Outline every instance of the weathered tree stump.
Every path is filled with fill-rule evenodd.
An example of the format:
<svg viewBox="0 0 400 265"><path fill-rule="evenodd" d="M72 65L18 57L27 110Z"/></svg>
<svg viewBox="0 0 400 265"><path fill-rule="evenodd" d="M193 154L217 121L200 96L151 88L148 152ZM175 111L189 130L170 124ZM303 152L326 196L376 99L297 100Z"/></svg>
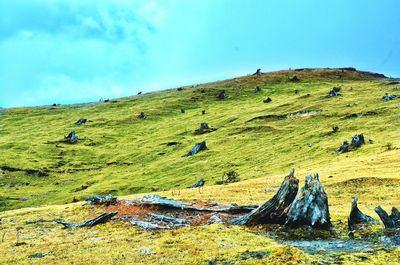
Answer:
<svg viewBox="0 0 400 265"><path fill-rule="evenodd" d="M65 142L72 144L73 144L77 143L78 139L77 135L76 135L75 131L70 132L66 137L64 137Z"/></svg>
<svg viewBox="0 0 400 265"><path fill-rule="evenodd" d="M268 103L272 101L273 100L269 97L263 100L264 103Z"/></svg>
<svg viewBox="0 0 400 265"><path fill-rule="evenodd" d="M332 97L341 96L340 89L341 91L341 87L333 87L329 92L327 96L328 97Z"/></svg>
<svg viewBox="0 0 400 265"><path fill-rule="evenodd" d="M87 122L87 119L83 118L80 118L79 120L75 122L76 123L74 124L79 126Z"/></svg>
<svg viewBox="0 0 400 265"><path fill-rule="evenodd" d="M200 188L204 186L205 182L205 180L203 179L198 180L195 184L194 184L190 186L186 187L189 188Z"/></svg>
<svg viewBox="0 0 400 265"><path fill-rule="evenodd" d="M386 229L387 228L400 228L400 214L397 208L393 207L392 206L392 211L391 215L388 215L386 211L382 208L379 206L378 205L375 209L375 211L379 216L383 223Z"/></svg>
<svg viewBox="0 0 400 265"><path fill-rule="evenodd" d="M348 226L349 230L353 230L358 228L359 226L371 224L376 224L377 222L375 219L367 215L366 215L360 211L357 205L358 199L357 197L353 197L351 211L348 220Z"/></svg>
<svg viewBox="0 0 400 265"><path fill-rule="evenodd" d="M138 116L139 119L146 119L147 117L147 115L143 112L141 112Z"/></svg>
<svg viewBox="0 0 400 265"><path fill-rule="evenodd" d="M347 140L345 141L344 141L342 145L337 149L336 150L335 152L338 153L342 153L349 152L350 145L349 144Z"/></svg>
<svg viewBox="0 0 400 265"><path fill-rule="evenodd" d="M388 101L393 100L399 97L399 96L386 93L385 94L382 98L383 101Z"/></svg>
<svg viewBox="0 0 400 265"><path fill-rule="evenodd" d="M330 217L328 205L328 199L323 187L319 180L318 174L313 175L315 176L310 175L306 177L305 184L299 192L291 205L287 214L288 217L284 225L294 228L306 225L315 228L329 228L331 224L330 221Z"/></svg>
<svg viewBox="0 0 400 265"><path fill-rule="evenodd" d="M290 173L284 180L276 194L268 201L245 215L231 220L231 223L239 225L245 225L268 224L284 224L286 220L289 207L295 198L298 191L298 180L294 176L294 169L292 169Z"/></svg>
<svg viewBox="0 0 400 265"><path fill-rule="evenodd" d="M300 82L300 80L296 75L292 77L290 77L287 79L291 82Z"/></svg>
<svg viewBox="0 0 400 265"><path fill-rule="evenodd" d="M356 135L352 138L351 145L353 148L358 148L362 145L366 143L365 142L363 134L357 134L359 135Z"/></svg>
<svg viewBox="0 0 400 265"><path fill-rule="evenodd" d="M207 149L206 142L204 141L201 142L196 144L195 145L192 149L191 151L190 151L186 154L181 157L186 157L194 155L201 151L205 150Z"/></svg>
<svg viewBox="0 0 400 265"><path fill-rule="evenodd" d="M261 71L261 70L259 67L253 75L258 76L262 74Z"/></svg>
<svg viewBox="0 0 400 265"><path fill-rule="evenodd" d="M207 123L201 123L200 128L195 130L195 134L202 134L212 132L216 130L217 130L217 129L210 127L209 126Z"/></svg>
<svg viewBox="0 0 400 265"><path fill-rule="evenodd" d="M227 91L224 90L220 91L217 97L219 100L225 100L227 97L226 92Z"/></svg>
<svg viewBox="0 0 400 265"><path fill-rule="evenodd" d="M260 86L256 86L254 89L254 92L257 93L262 91L261 87Z"/></svg>

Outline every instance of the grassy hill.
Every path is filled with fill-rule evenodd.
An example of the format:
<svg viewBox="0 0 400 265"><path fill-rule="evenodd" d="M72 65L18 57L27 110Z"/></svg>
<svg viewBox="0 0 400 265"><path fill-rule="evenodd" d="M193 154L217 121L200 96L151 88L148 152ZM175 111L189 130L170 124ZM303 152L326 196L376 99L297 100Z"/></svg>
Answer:
<svg viewBox="0 0 400 265"><path fill-rule="evenodd" d="M57 204L71 202L73 198L81 200L90 195L110 193L122 195L183 188L203 177L211 186L227 171L234 170L239 173L242 180L276 175L280 175L292 166L299 170L324 172L325 177L331 175L337 178L339 172L349 171L358 175L389 176L398 175L399 158L398 154L400 125L398 102L382 102L381 98L385 92L394 93L398 85L387 85L388 81L360 72L335 70L316 70L312 71L284 71L265 74L261 76L247 76L219 82L187 87L180 91L171 90L115 100L106 103L7 109L1 114L0 131L0 190L3 195L0 209L10 209L47 204ZM367 144L357 151L342 155L331 154L345 139L349 140L357 133L364 133L366 140L372 139L374 144ZM188 158L180 157L192 148L194 144L205 140L209 150ZM194 131L202 121L219 130L207 134L195 135ZM74 145L60 142L71 131L76 131L80 141ZM333 86L342 86L342 97L324 98ZM221 101L216 98L221 89L227 90L228 99ZM321 111L294 115L286 119L280 116L307 110ZM90 121L82 126L73 125L82 116ZM290 82L287 78L296 75L302 80L297 83ZM149 118L143 120L138 118L139 112L145 112ZM5 196L13 198L26 198L26 201L6 200ZM339 126L339 132L330 134L333 125ZM258 85L263 89L260 93L255 93L253 88ZM262 103L265 97L271 97L272 103ZM272 115L266 119L251 119L264 115ZM167 146L167 142L177 142L181 144Z"/></svg>
<svg viewBox="0 0 400 265"><path fill-rule="evenodd" d="M131 195L137 193L157 193L181 199L210 199L223 203L260 203L271 197L290 168L294 166L300 179L310 172L318 172L328 194L333 223L343 235L352 196L358 195L364 211L375 217L373 208L379 204L387 208L400 205L400 129L399 100L385 102L380 99L385 93L400 94L400 85L381 76L359 71L336 69L316 69L310 70L273 72L255 76L247 76L211 83L91 104L51 106L7 109L0 112L0 206L3 229L9 231L23 224L26 220L55 215L80 220L88 214L77 203L64 206L44 206L69 203L97 194ZM107 225L89 231L94 235L78 231L69 233L46 224L49 233L39 237L34 233L39 226L26 227L26 240L30 242L29 248L14 249L10 246L13 236L8 233L2 247L3 262L9 262L17 257L11 252L17 250L19 263L29 263L25 256L34 251L49 251L47 244L53 238L57 238L50 250L54 255L46 260L50 263L65 260L77 263L115 263L132 262L192 264L201 264L216 257L234 259L238 253L250 249L268 249L272 254L270 262L297 262L310 261L310 257L294 248L276 245L273 240L245 228L229 228L222 226L200 227L154 234L132 228L126 233L126 227ZM364 134L367 143L360 148L345 154L333 153L343 142L358 133ZM145 258L129 250L132 246L149 245L153 239L158 255ZM232 170L239 173L240 182L222 186L214 185L224 173ZM368 263L392 261L399 252L383 252L366 259ZM196 144L204 139L209 149L191 157L181 157ZM202 177L206 180L206 187L202 193L184 188ZM218 130L198 136L194 133L203 121ZM61 140L71 131L76 131L79 139L77 144L67 144ZM333 86L340 86L342 96L330 98L325 97ZM227 249L214 247L224 240L235 246ZM109 238L104 245L88 240L94 237ZM225 100L217 100L217 94L224 89L229 97ZM81 117L88 118L88 122L80 127L73 124ZM67 258L65 250L75 244L79 245ZM106 256L105 248L118 244L113 253ZM206 249L189 245L198 240ZM357 261L357 257L349 255L343 261ZM147 119L137 118L140 112L147 113ZM292 82L288 79L296 75L301 82ZM254 92L254 86L261 86L261 92ZM269 103L262 103L267 96L273 100ZM333 125L339 126L339 131L332 132ZM177 252L183 252L182 257L173 257Z"/></svg>

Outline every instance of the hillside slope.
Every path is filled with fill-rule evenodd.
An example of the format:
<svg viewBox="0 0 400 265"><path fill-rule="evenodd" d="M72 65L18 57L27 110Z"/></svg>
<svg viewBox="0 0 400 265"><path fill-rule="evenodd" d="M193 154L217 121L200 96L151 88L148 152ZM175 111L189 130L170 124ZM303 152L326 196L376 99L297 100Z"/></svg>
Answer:
<svg viewBox="0 0 400 265"><path fill-rule="evenodd" d="M206 180L207 185L213 185L225 172L233 170L239 173L241 180L280 175L291 167L295 167L302 174L310 171L319 172L325 177L332 176L332 182L342 175L351 176L400 177L400 159L399 153L400 139L399 100L385 102L380 99L386 93L399 94L399 86L380 76L351 70L331 69L315 69L298 71L282 71L263 74L259 76L246 76L223 81L148 94L93 104L6 109L0 113L0 209L4 210L48 204L60 204L83 199L90 195L111 193L117 195L182 189L201 178ZM357 133L364 133L367 143L359 149L345 154L333 154L334 150ZM203 140L207 142L208 150L191 157L182 158L195 144ZM194 133L204 121L217 130L206 134L198 135ZM78 143L72 145L61 141L71 131L76 131L79 138ZM333 86L341 86L342 96L330 98L325 97ZM222 90L226 90L228 99L219 101L216 96ZM73 125L82 116L90 121L80 126ZM138 118L139 112L146 112L147 119ZM296 75L301 82L292 82L288 79ZM333 124L340 128L337 133L331 133ZM254 92L254 86L261 86L262 92ZM262 103L267 96L273 100L269 103Z"/></svg>

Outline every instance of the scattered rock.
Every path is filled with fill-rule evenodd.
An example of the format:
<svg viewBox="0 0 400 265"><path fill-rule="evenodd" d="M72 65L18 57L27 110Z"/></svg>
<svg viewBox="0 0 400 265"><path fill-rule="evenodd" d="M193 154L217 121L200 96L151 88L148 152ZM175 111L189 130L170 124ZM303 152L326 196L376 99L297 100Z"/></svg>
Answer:
<svg viewBox="0 0 400 265"><path fill-rule="evenodd" d="M273 100L269 97L263 100L264 103L268 103L272 101Z"/></svg>
<svg viewBox="0 0 400 265"><path fill-rule="evenodd" d="M191 151L190 151L186 154L181 157L186 157L194 155L201 151L206 150L207 150L206 142L204 141L201 142L196 144L195 145L192 149Z"/></svg>
<svg viewBox="0 0 400 265"><path fill-rule="evenodd" d="M312 143L307 143L307 146L311 148L312 147Z"/></svg>
<svg viewBox="0 0 400 265"><path fill-rule="evenodd" d="M206 111L204 110L202 110L202 115L205 115L206 113Z"/></svg>
<svg viewBox="0 0 400 265"><path fill-rule="evenodd" d="M79 125L78 126L86 123L87 121L88 120L84 118L80 118L79 120L75 122L75 125Z"/></svg>
<svg viewBox="0 0 400 265"><path fill-rule="evenodd" d="M77 143L78 139L77 135L76 135L75 131L70 132L65 138L64 137L65 142L72 144L73 144Z"/></svg>
<svg viewBox="0 0 400 265"><path fill-rule="evenodd" d="M141 255L153 255L157 253L153 251L148 248L145 248L143 247L138 250Z"/></svg>
<svg viewBox="0 0 400 265"><path fill-rule="evenodd" d="M262 91L261 87L260 86L256 86L254 89L254 92L257 93Z"/></svg>

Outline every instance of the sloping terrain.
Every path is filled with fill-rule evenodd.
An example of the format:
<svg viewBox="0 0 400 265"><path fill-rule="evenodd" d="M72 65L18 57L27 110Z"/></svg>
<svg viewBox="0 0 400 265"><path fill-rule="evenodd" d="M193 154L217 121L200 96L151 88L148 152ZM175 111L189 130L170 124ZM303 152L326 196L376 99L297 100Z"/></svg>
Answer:
<svg viewBox="0 0 400 265"><path fill-rule="evenodd" d="M160 264L201 264L214 261L256 264L261 260L239 256L247 251L268 251L269 263L320 261L323 257L312 257L293 247L277 245L269 230L263 233L242 227L229 228L222 225L185 228L153 234L119 224L108 224L94 228L67 232L56 225L48 223L25 226L24 221L55 216L80 221L93 214L79 203L62 206L39 206L70 203L98 194L128 195L136 193L156 193L180 199L210 199L219 203L259 204L271 197L290 168L294 166L300 179L310 172L318 172L328 194L333 223L339 234L346 236L345 228L352 197L357 194L364 212L377 218L372 209L378 204L387 209L400 205L400 130L399 99L388 101L380 100L385 93L400 94L400 85L378 75L346 69L316 69L296 71L282 71L165 91L98 103L77 105L6 109L0 112L0 209L4 211L0 216L4 233L1 245L3 262L8 263L17 259L18 263L29 263L35 260L26 257L36 252L51 253L40 262L104 263L141 262ZM330 258L326 262L348 262L363 261L370 263L393 262L399 253L397 248L390 252L378 250L371 254L344 255ZM335 149L358 133L364 133L366 144L355 150L341 154L334 153ZM240 182L222 186L214 184L227 172L233 170L239 174ZM208 149L190 157L183 157L197 142L206 141ZM185 189L202 177L206 181L206 187L202 191ZM198 136L195 132L203 121L216 130ZM64 143L63 138L71 131L75 131L79 138L76 144ZM16 228L20 228L22 240L29 245L15 247ZM338 85L342 96L327 98L328 92ZM158 254L140 255L139 246L149 247ZM88 119L88 123L78 126L73 124L81 117ZM220 101L217 97L221 90L226 90L227 99ZM105 250L118 243L112 254ZM67 249L77 244L78 248L68 253ZM146 119L138 118L141 111L147 115ZM298 76L299 82L289 81L294 76ZM260 86L261 92L254 92L254 86ZM273 100L268 103L262 103L268 96ZM25 207L39 207L16 210ZM332 129L336 124L338 131Z"/></svg>

